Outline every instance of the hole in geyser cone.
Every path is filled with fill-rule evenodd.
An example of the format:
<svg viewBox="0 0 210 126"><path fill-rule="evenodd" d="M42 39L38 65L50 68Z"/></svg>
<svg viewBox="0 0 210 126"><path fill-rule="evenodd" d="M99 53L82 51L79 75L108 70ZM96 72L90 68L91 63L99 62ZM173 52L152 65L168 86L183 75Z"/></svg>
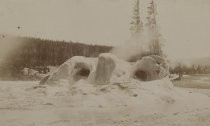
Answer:
<svg viewBox="0 0 210 126"><path fill-rule="evenodd" d="M86 68L82 68L77 72L76 73L74 76L74 80L77 81L81 79L87 79L89 77L90 71L90 70Z"/></svg>
<svg viewBox="0 0 210 126"><path fill-rule="evenodd" d="M135 79L142 80L143 81L147 81L147 73L141 70L137 70L134 75Z"/></svg>

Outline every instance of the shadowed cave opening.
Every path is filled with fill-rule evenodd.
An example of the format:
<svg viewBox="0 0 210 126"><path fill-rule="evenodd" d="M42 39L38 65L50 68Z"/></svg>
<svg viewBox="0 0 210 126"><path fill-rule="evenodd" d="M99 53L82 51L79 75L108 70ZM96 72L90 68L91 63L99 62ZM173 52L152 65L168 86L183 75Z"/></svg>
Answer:
<svg viewBox="0 0 210 126"><path fill-rule="evenodd" d="M74 76L74 80L77 81L81 79L87 79L89 77L90 71L89 69L85 68L81 68L79 71L78 70Z"/></svg>
<svg viewBox="0 0 210 126"><path fill-rule="evenodd" d="M146 72L141 70L137 70L134 75L135 78L139 80L146 81L147 81L147 73Z"/></svg>

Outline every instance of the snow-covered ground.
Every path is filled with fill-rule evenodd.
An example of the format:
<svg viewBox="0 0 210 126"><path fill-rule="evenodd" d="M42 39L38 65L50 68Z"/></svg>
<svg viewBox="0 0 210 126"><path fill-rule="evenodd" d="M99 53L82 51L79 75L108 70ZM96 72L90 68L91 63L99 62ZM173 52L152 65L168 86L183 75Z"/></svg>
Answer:
<svg viewBox="0 0 210 126"><path fill-rule="evenodd" d="M118 83L110 85L94 85L90 84L84 80L81 80L70 87L64 79L62 85L47 86L49 85L39 86L37 81L0 81L0 125L3 126L155 126L206 126L210 125L210 98L207 94L210 90L205 89L204 94L202 90L190 89L173 87L169 79L165 78L161 80L146 82Z"/></svg>

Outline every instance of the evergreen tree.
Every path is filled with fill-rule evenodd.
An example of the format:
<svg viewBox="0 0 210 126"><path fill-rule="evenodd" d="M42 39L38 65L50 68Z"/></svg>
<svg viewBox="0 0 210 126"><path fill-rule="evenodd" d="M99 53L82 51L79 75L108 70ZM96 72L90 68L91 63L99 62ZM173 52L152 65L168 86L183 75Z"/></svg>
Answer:
<svg viewBox="0 0 210 126"><path fill-rule="evenodd" d="M146 26L147 26L152 38L151 42L149 44L150 53L153 54L162 56L163 54L160 41L160 36L161 36L158 31L156 18L157 14L156 6L154 0L151 0L150 4L149 2L149 7L147 7L148 11L147 10L148 16L145 18L147 18L147 22Z"/></svg>
<svg viewBox="0 0 210 126"><path fill-rule="evenodd" d="M139 0L136 0L134 6L133 14L131 24L131 28L130 29L132 33L133 34L141 32L143 29L143 24L140 17L140 6L139 8L140 3Z"/></svg>

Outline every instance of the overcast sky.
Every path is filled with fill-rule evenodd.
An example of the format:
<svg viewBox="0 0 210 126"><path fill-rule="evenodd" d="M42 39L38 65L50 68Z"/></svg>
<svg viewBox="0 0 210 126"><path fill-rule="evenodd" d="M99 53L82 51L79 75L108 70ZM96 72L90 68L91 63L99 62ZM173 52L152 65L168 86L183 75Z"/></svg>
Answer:
<svg viewBox="0 0 210 126"><path fill-rule="evenodd" d="M130 36L129 30L133 4L133 0L0 0L0 32L25 36L29 36L53 39L78 41L86 43L117 45L124 43ZM158 22L161 33L166 40L164 50L171 57L180 58L203 57L210 56L210 1L208 0L157 0L158 16ZM142 18L145 18L145 11L148 0L141 0L141 6ZM20 31L16 28L20 26Z"/></svg>

